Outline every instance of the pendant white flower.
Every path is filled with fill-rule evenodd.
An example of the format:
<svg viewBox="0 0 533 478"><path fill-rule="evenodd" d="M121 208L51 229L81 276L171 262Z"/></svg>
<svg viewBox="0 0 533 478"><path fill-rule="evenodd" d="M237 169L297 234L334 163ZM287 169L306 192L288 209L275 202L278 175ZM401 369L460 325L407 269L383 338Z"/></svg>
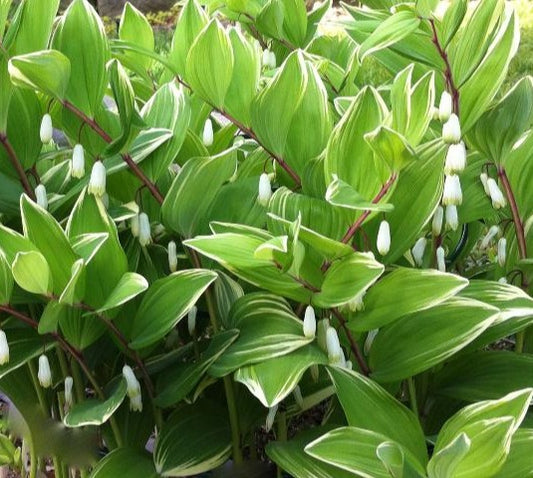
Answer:
<svg viewBox="0 0 533 478"><path fill-rule="evenodd" d="M454 205L448 205L450 206L446 206L446 210L445 214L446 220L446 229L456 231L459 225L458 212L457 207Z"/></svg>
<svg viewBox="0 0 533 478"><path fill-rule="evenodd" d="M412 253L413 259L415 263L418 267L421 267L423 263L424 255L427 244L427 239L424 237L420 237L416 242L411 251Z"/></svg>
<svg viewBox="0 0 533 478"><path fill-rule="evenodd" d="M460 141L460 142L456 144L452 144L448 147L445 164L444 171L446 175L456 174L461 172L465 169L466 163L466 150L464 142Z"/></svg>
<svg viewBox="0 0 533 478"><path fill-rule="evenodd" d="M138 237L139 235L140 228L139 223L139 214L135 214L130 220L130 227L131 233L133 237Z"/></svg>
<svg viewBox="0 0 533 478"><path fill-rule="evenodd" d="M438 270L442 272L446 272L445 256L445 252L443 248L442 247L438 247L436 251L437 265Z"/></svg>
<svg viewBox="0 0 533 478"><path fill-rule="evenodd" d="M330 320L326 318L319 321L317 325L317 344L324 352L328 352L327 345L327 331L330 326Z"/></svg>
<svg viewBox="0 0 533 478"><path fill-rule="evenodd" d="M52 384L52 374L48 358L45 354L41 354L39 358L38 365L39 363L38 372L38 378L40 385L44 388L49 388Z"/></svg>
<svg viewBox="0 0 533 478"><path fill-rule="evenodd" d="M434 214L432 221L432 234L435 236L439 236L441 232L444 214L444 210L442 206L438 206Z"/></svg>
<svg viewBox="0 0 533 478"><path fill-rule="evenodd" d="M7 337L4 331L0 329L0 365L4 365L8 363L10 358L9 343L8 345Z"/></svg>
<svg viewBox="0 0 533 478"><path fill-rule="evenodd" d="M488 178L487 182L487 186L492 203L493 207L497 210L506 206L506 200L496 181L492 178Z"/></svg>
<svg viewBox="0 0 533 478"><path fill-rule="evenodd" d="M462 191L459 176L455 175L446 175L444 183L444 189L443 193L442 204L446 206L451 205L460 205L462 202Z"/></svg>
<svg viewBox="0 0 533 478"><path fill-rule="evenodd" d="M40 129L40 139L43 144L49 144L53 137L53 128L52 119L50 114L45 114L42 119Z"/></svg>
<svg viewBox="0 0 533 478"><path fill-rule="evenodd" d="M139 214L139 242L142 247L146 246L152 242L150 221L147 214L143 212Z"/></svg>
<svg viewBox="0 0 533 478"><path fill-rule="evenodd" d="M365 306L364 301L364 297L366 294L366 290L363 290L363 291L359 293L352 299L347 303L348 310L353 313L358 312L364 310Z"/></svg>
<svg viewBox="0 0 533 478"><path fill-rule="evenodd" d="M456 114L452 113L449 118L443 126L442 135L443 139L446 143L453 144L459 143L461 139L461 129L459 119Z"/></svg>
<svg viewBox="0 0 533 478"><path fill-rule="evenodd" d="M203 143L206 147L210 147L213 144L214 140L213 125L211 119L207 119L204 125L203 133L202 137L203 141Z"/></svg>
<svg viewBox="0 0 533 478"><path fill-rule="evenodd" d="M336 329L330 326L326 332L326 341L329 363L335 365L344 364L344 356L337 333Z"/></svg>
<svg viewBox="0 0 533 478"><path fill-rule="evenodd" d="M68 409L72 406L73 402L73 379L70 375L65 378L64 384L65 392L64 390L65 407Z"/></svg>
<svg viewBox="0 0 533 478"><path fill-rule="evenodd" d="M168 256L169 268L171 272L175 272L177 269L178 262L177 253L177 246L175 242L171 240L168 244Z"/></svg>
<svg viewBox="0 0 533 478"><path fill-rule="evenodd" d="M104 165L101 161L96 161L93 165L92 169L89 183L88 188L88 192L96 196L101 197L105 194L106 190L106 178L107 174L106 169Z"/></svg>
<svg viewBox="0 0 533 478"><path fill-rule="evenodd" d="M122 374L126 381L127 385L127 393L130 400L130 411L137 411L141 412L143 407L142 404L142 397L140 384L133 371L130 366L126 365L123 367Z"/></svg>
<svg viewBox="0 0 533 478"><path fill-rule="evenodd" d="M188 327L188 331L190 336L194 336L195 335L196 327L197 307L198 306L194 306L189 310L187 320Z"/></svg>
<svg viewBox="0 0 533 478"><path fill-rule="evenodd" d="M48 205L47 192L45 186L42 184L40 184L36 186L35 191L36 200L37 204L43 208L44 209L48 209Z"/></svg>
<svg viewBox="0 0 533 478"><path fill-rule="evenodd" d="M488 175L485 173L481 173L480 175L480 179L482 183L484 190L487 195L490 195L490 192L488 186Z"/></svg>
<svg viewBox="0 0 533 478"><path fill-rule="evenodd" d="M313 307L309 305L306 307L303 324L303 328L304 336L308 338L314 338L316 334L317 325L315 312Z"/></svg>
<svg viewBox="0 0 533 478"><path fill-rule="evenodd" d="M82 178L85 174L85 158L83 146L80 144L76 144L73 149L73 156L71 162L71 173L72 177L77 178Z"/></svg>
<svg viewBox="0 0 533 478"><path fill-rule="evenodd" d="M266 206L271 198L272 194L271 184L269 175L266 173L262 173L259 179L258 192L258 201L261 205Z"/></svg>
<svg viewBox="0 0 533 478"><path fill-rule="evenodd" d="M277 62L275 53L269 50L270 49L266 49L263 51L262 58L262 63L264 68L269 69L275 69L276 67Z"/></svg>
<svg viewBox="0 0 533 478"><path fill-rule="evenodd" d="M451 95L446 91L444 91L441 96L439 104L438 113L439 120L444 123L449 119L452 113L453 109L453 100Z"/></svg>
<svg viewBox="0 0 533 478"><path fill-rule="evenodd" d="M386 220L382 220L380 224L378 231L377 240L376 244L378 252L383 256L389 252L391 243L390 225Z"/></svg>
<svg viewBox="0 0 533 478"><path fill-rule="evenodd" d="M498 279L498 283L503 284L507 284L508 282L507 278L505 277L501 277Z"/></svg>
<svg viewBox="0 0 533 478"><path fill-rule="evenodd" d="M497 256L498 264L502 267L504 267L506 262L506 254L507 242L506 238L503 237L499 239L497 249Z"/></svg>
<svg viewBox="0 0 533 478"><path fill-rule="evenodd" d="M480 247L482 249L487 249L489 245L493 239L500 231L499 227L495 225L494 225L489 228L489 229L487 233L483 238Z"/></svg>

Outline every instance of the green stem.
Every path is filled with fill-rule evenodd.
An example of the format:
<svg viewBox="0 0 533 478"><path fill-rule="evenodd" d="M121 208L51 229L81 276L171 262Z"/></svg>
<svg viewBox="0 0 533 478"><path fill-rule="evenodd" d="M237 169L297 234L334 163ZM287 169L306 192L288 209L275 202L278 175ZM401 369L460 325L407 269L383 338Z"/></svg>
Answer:
<svg viewBox="0 0 533 478"><path fill-rule="evenodd" d="M523 352L525 336L525 330L522 330L516 333L515 353L521 353Z"/></svg>
<svg viewBox="0 0 533 478"><path fill-rule="evenodd" d="M71 362L71 368L73 377L74 387L76 395L76 399L79 404L84 400L85 396L84 386L84 382L77 362Z"/></svg>
<svg viewBox="0 0 533 478"><path fill-rule="evenodd" d="M277 419L277 441L283 442L287 441L287 421L286 412L278 412ZM282 468L278 466L277 469L277 478L281 478L283 472Z"/></svg>
<svg viewBox="0 0 533 478"><path fill-rule="evenodd" d="M34 364L31 360L28 363L28 365L31 376L35 391L37 395L40 406L45 416L47 416L47 409L46 400L44 396L43 390L39 382L38 378L38 374Z"/></svg>
<svg viewBox="0 0 533 478"><path fill-rule="evenodd" d="M409 377L407 380L409 392L409 395L411 407L416 416L418 417L418 406L417 399L415 382L413 377Z"/></svg>

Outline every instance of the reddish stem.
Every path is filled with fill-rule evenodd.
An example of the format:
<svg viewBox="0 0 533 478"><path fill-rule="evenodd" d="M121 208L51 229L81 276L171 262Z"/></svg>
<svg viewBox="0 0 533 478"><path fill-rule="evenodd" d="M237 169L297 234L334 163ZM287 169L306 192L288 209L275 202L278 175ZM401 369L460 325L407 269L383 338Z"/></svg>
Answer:
<svg viewBox="0 0 533 478"><path fill-rule="evenodd" d="M6 134L4 133L0 133L0 141L2 144L12 165L16 171L20 181L24 189L28 196L35 200L35 195L23 168Z"/></svg>

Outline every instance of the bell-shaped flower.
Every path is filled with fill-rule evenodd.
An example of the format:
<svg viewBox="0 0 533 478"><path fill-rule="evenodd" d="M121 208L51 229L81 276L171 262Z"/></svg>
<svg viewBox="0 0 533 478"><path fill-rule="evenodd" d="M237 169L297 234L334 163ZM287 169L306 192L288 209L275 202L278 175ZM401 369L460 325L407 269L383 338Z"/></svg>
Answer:
<svg viewBox="0 0 533 478"><path fill-rule="evenodd" d="M496 181L492 178L488 178L487 182L487 186L492 203L493 207L497 210L506 206L506 200Z"/></svg>
<svg viewBox="0 0 533 478"><path fill-rule="evenodd" d="M130 366L126 365L123 367L122 374L126 381L127 387L127 393L130 400L130 410L142 412L142 397L140 384L133 371Z"/></svg>
<svg viewBox="0 0 533 478"><path fill-rule="evenodd" d="M452 113L449 118L443 126L442 135L443 139L446 143L453 144L459 143L461 139L461 129L459 119L456 114Z"/></svg>
<svg viewBox="0 0 533 478"><path fill-rule="evenodd" d="M36 200L37 204L43 208L43 209L47 209L48 208L48 204L47 193L45 186L42 184L40 184L36 186L35 191Z"/></svg>
<svg viewBox="0 0 533 478"><path fill-rule="evenodd" d="M505 237L503 237L499 239L497 247L497 256L498 264L502 267L504 267L506 262L506 257L507 241Z"/></svg>
<svg viewBox="0 0 533 478"><path fill-rule="evenodd" d="M498 283L503 284L507 284L508 282L507 278L505 277L501 277L498 279Z"/></svg>
<svg viewBox="0 0 533 478"><path fill-rule="evenodd" d="M258 192L258 202L263 206L267 205L272 195L272 191L270 179L269 175L266 173L262 173L259 179Z"/></svg>
<svg viewBox="0 0 533 478"><path fill-rule="evenodd" d="M449 145L446 156L444 171L446 175L461 173L465 169L466 163L466 149L463 141L458 142L460 143Z"/></svg>
<svg viewBox="0 0 533 478"><path fill-rule="evenodd" d="M262 63L264 68L269 69L275 69L277 65L276 66L277 62L275 53L268 49L263 50L262 59Z"/></svg>
<svg viewBox="0 0 533 478"><path fill-rule="evenodd" d="M70 375L65 378L64 385L64 393L65 407L68 409L72 406L73 402L73 379Z"/></svg>
<svg viewBox="0 0 533 478"><path fill-rule="evenodd" d="M197 308L196 304L189 310L187 318L188 331L190 336L194 336L195 334L196 328Z"/></svg>
<svg viewBox="0 0 533 478"><path fill-rule="evenodd" d="M168 244L168 254L169 270L174 273L177 269L178 262L177 251L177 246L175 242L176 241L170 241Z"/></svg>
<svg viewBox="0 0 533 478"><path fill-rule="evenodd" d="M82 178L85 174L85 158L83 146L80 144L76 144L73 149L73 156L71 162L71 173L72 177L77 178Z"/></svg>
<svg viewBox="0 0 533 478"><path fill-rule="evenodd" d="M462 202L462 191L459 176L455 175L446 175L444 183L444 189L443 193L442 204L446 206L451 205L460 205Z"/></svg>
<svg viewBox="0 0 533 478"><path fill-rule="evenodd" d="M413 247L411 251L415 264L419 267L421 267L423 263L424 255L427 244L427 239L424 237L420 237L416 242Z"/></svg>
<svg viewBox="0 0 533 478"><path fill-rule="evenodd" d="M453 111L453 100L451 94L446 91L444 91L441 96L439 104L438 113L439 120L444 123L449 119Z"/></svg>
<svg viewBox="0 0 533 478"><path fill-rule="evenodd" d="M303 330L305 337L310 338L314 338L316 334L317 325L315 312L313 307L310 305L306 307L303 324Z"/></svg>
<svg viewBox="0 0 533 478"><path fill-rule="evenodd" d="M48 358L45 354L41 354L39 358L38 365L38 378L40 385L44 388L49 388L52 384L52 374Z"/></svg>
<svg viewBox="0 0 533 478"><path fill-rule="evenodd" d="M106 191L106 178L107 174L106 169L104 165L101 161L95 161L92 168L90 179L88 187L88 192L98 197L102 197Z"/></svg>
<svg viewBox="0 0 533 478"><path fill-rule="evenodd" d="M150 221L148 215L143 212L139 214L139 237L138 235L139 242L142 247L146 246L152 242L151 231Z"/></svg>
<svg viewBox="0 0 533 478"><path fill-rule="evenodd" d="M487 195L490 195L490 193L488 185L488 175L485 173L481 173L480 175L480 179L482 183L484 190Z"/></svg>
<svg viewBox="0 0 533 478"><path fill-rule="evenodd" d="M4 365L8 363L10 358L9 346L8 344L7 337L4 331L0 329L0 365Z"/></svg>
<svg viewBox="0 0 533 478"><path fill-rule="evenodd" d="M364 297L366 294L366 290L364 290L360 292L353 298L347 303L348 310L353 313L358 312L364 310L365 306L364 301Z"/></svg>
<svg viewBox="0 0 533 478"><path fill-rule="evenodd" d="M494 226L491 226L486 234L483 238L481 242L480 248L483 249L487 249L489 245L493 239L500 231L499 227L496 225L492 225Z"/></svg>
<svg viewBox="0 0 533 478"><path fill-rule="evenodd" d="M336 329L330 326L326 332L326 341L328 357L330 364L338 365L344 363L344 354L341 347L338 335Z"/></svg>
<svg viewBox="0 0 533 478"><path fill-rule="evenodd" d="M138 237L139 235L140 228L139 223L139 214L135 214L130 220L130 227L131 233L133 237Z"/></svg>
<svg viewBox="0 0 533 478"><path fill-rule="evenodd" d="M320 348L325 352L327 352L327 331L330 327L330 323L329 319L325 318L318 321L317 328L317 343Z"/></svg>
<svg viewBox="0 0 533 478"><path fill-rule="evenodd" d="M450 206L446 206L446 210L445 214L446 220L446 229L456 231L459 225L458 212L457 207L454 205L448 205Z"/></svg>
<svg viewBox="0 0 533 478"><path fill-rule="evenodd" d="M52 119L50 114L45 114L42 119L40 127L40 139L43 144L49 144L53 137L53 128Z"/></svg>
<svg viewBox="0 0 533 478"><path fill-rule="evenodd" d="M382 220L380 224L378 231L376 246L379 253L383 256L389 252L391 243L391 239L390 228L389 224L386 220Z"/></svg>
<svg viewBox="0 0 533 478"><path fill-rule="evenodd" d="M442 206L438 206L434 214L432 221L432 234L435 236L439 236L441 232L444 214L444 210Z"/></svg>
<svg viewBox="0 0 533 478"><path fill-rule="evenodd" d="M204 127L202 137L203 143L206 147L210 147L213 144L214 140L213 125L211 119L207 119L204 125Z"/></svg>
<svg viewBox="0 0 533 478"><path fill-rule="evenodd" d="M437 265L438 270L442 272L446 272L445 256L445 252L443 248L442 247L438 247L436 251Z"/></svg>

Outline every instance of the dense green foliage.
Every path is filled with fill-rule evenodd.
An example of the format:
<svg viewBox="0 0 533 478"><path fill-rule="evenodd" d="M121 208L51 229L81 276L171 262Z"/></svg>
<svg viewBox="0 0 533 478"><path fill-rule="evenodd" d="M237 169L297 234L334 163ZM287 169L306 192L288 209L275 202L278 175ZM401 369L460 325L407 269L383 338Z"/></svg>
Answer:
<svg viewBox="0 0 533 478"><path fill-rule="evenodd" d="M305 0L185 1L168 48L161 47L146 16L127 3L114 36L86 0L76 0L58 17L59 0L26 0L10 15L11 0L0 0L0 320L0 390L13 402L0 439L2 462L33 477L50 461L58 478L74 472L95 478L189 476L229 466L242 469L257 456L258 436L274 430L264 451L279 470L297 478L322 477L532 477L533 314L532 283L533 78L523 77L507 89L508 68L519 46L519 25L514 7L503 0L457 1L445 6L433 0L399 3L393 0L366 0L364 8L346 7L347 19L334 27L319 23L332 4L326 0L307 11ZM387 73L379 77L367 71L377 65Z"/></svg>

